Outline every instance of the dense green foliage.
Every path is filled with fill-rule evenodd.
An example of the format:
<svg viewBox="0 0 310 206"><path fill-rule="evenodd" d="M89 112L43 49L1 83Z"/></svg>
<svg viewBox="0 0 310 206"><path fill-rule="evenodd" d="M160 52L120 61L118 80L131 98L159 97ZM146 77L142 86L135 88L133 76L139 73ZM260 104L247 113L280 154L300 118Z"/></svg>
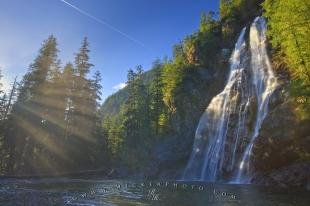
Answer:
<svg viewBox="0 0 310 206"><path fill-rule="evenodd" d="M109 152L113 160L112 164L119 165L121 163L126 166L131 170L135 171L143 167L150 158L149 154L150 148L157 140L160 133L162 133L162 128L160 122L160 118L163 109L161 75L162 67L161 63L158 61L154 63L151 80L148 74L143 72L142 67L138 66L135 70L129 70L127 85L122 91L126 91L126 97L123 101L119 109L119 113L115 115L107 115L103 116L103 127L106 135ZM103 107L108 105L104 104ZM112 101L108 99L107 101Z"/></svg>
<svg viewBox="0 0 310 206"><path fill-rule="evenodd" d="M268 33L271 39L272 46L276 51L276 55L282 58L278 61L285 63L291 74L292 80L291 84L290 84L292 96L296 97L298 102L304 105L307 113L310 114L310 40L310 2L301 0L266 0L263 5L264 9L264 15L268 18L269 28Z"/></svg>
<svg viewBox="0 0 310 206"><path fill-rule="evenodd" d="M230 47L234 45L235 40L236 36L241 29L243 27L250 23L256 16L260 16L262 12L261 9L261 4L264 0L220 0L220 19L222 26L222 45L225 47Z"/></svg>

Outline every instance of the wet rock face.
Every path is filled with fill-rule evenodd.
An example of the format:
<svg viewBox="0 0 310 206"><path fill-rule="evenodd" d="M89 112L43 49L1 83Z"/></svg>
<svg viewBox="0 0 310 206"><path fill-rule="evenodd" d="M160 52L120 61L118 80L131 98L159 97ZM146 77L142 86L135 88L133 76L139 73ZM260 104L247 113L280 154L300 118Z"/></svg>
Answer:
<svg viewBox="0 0 310 206"><path fill-rule="evenodd" d="M232 176L235 170L238 169L239 164L231 164L236 162L232 159L240 160L242 153L245 149L249 141L250 133L253 129L252 123L256 112L256 101L255 96L249 96L249 102L248 107L246 106L247 102L242 91L248 93L250 88L249 84L245 79L249 74L243 72L242 76L244 84L238 84L238 82L234 83L233 89L230 94L230 98L233 103L232 104L234 108L230 112L229 117L229 121L227 122L226 139L224 146L223 165L218 174L224 178ZM240 115L242 115L240 111L243 113L249 115L244 115L244 125L240 125ZM237 136L240 141L235 142ZM235 148L230 145L236 144ZM234 158L231 154L235 154Z"/></svg>
<svg viewBox="0 0 310 206"><path fill-rule="evenodd" d="M310 124L309 120L300 121L294 112L295 106L291 101L287 101L277 106L267 115L260 131L260 133L254 145L253 152L253 169L257 172L263 172L268 171L292 164L297 161L305 161L305 160L310 152L310 137L309 139L310 130L309 126Z"/></svg>
<svg viewBox="0 0 310 206"><path fill-rule="evenodd" d="M300 186L305 188L310 191L310 162L302 162L304 163L299 163L284 167L278 169L263 173L258 173L252 178L251 183L256 184L264 185L277 186L285 187L294 186Z"/></svg>
<svg viewBox="0 0 310 206"><path fill-rule="evenodd" d="M167 139L158 145L156 149L152 153L153 160L151 165L147 168L145 172L145 176L149 179L180 179L182 175L184 168L184 163L188 158L190 154L190 148L192 144L189 138L184 138L184 141L180 141L180 138L176 136L177 137L167 137ZM189 134L186 135L189 136Z"/></svg>
<svg viewBox="0 0 310 206"><path fill-rule="evenodd" d="M288 102L286 102L276 108L267 115L260 131L260 133L254 145L253 152L253 166L255 171L266 171L283 166L287 165L293 162L298 158L298 154L295 152L296 148L294 141L296 136L295 131L298 124L295 114L292 111L292 105Z"/></svg>
<svg viewBox="0 0 310 206"><path fill-rule="evenodd" d="M281 85L276 89L275 90L272 96L270 97L269 104L268 106L270 111L274 110L276 107L282 104L286 101L287 101L289 95L287 91L284 89L285 85L287 85L288 82L285 82L279 81L279 85Z"/></svg>

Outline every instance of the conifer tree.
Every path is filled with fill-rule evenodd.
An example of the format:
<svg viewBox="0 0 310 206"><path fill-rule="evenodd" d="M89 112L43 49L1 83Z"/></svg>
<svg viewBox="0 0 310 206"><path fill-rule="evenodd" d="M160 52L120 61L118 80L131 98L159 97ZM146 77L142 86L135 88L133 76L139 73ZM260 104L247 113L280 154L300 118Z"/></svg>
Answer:
<svg viewBox="0 0 310 206"><path fill-rule="evenodd" d="M160 118L163 111L164 104L163 99L163 94L162 90L163 86L162 77L162 65L159 60L153 63L154 77L151 83L150 94L150 113L151 117L150 118L152 122L152 131L153 129L155 135L159 135L160 127L161 126L160 122Z"/></svg>
<svg viewBox="0 0 310 206"><path fill-rule="evenodd" d="M31 64L27 73L23 78L18 90L19 94L17 100L12 109L12 112L9 119L9 125L6 133L10 147L10 162L9 169L11 173L28 173L34 171L40 172L45 169L43 165L49 164L57 147L55 141L51 139L47 132L47 130L49 123L49 116L50 112L48 102L50 98L47 91L52 80L52 75L54 71L59 69L59 61L57 55L58 52L56 39L54 36L50 36L47 40L44 41L37 57L32 64Z"/></svg>
<svg viewBox="0 0 310 206"><path fill-rule="evenodd" d="M13 104L16 98L17 81L17 77L16 76L13 83L12 88L7 96L5 92L1 98L1 109L0 130L0 173L4 174L7 172L9 161L9 154L10 148L9 141L6 135L5 134L5 130L7 129L8 125L8 116L10 115Z"/></svg>
<svg viewBox="0 0 310 206"><path fill-rule="evenodd" d="M74 68L72 64L71 63L67 63L64 68L62 81L64 94L63 98L64 102L63 106L64 110L64 122L65 120L64 129L64 138L66 139L70 138L72 134L72 130L74 114L74 106L73 102L74 96L73 98L74 88Z"/></svg>
<svg viewBox="0 0 310 206"><path fill-rule="evenodd" d="M150 137L150 130L149 101L149 97L145 86L142 80L143 71L141 66L137 66L136 71L130 70L128 72L128 77L127 86L129 95L127 100L124 106L124 118L123 122L124 136L124 152L125 162L130 165L128 167L134 166L133 170L139 169L135 167L138 166L137 162L140 162L140 166L142 166L148 154L149 145Z"/></svg>
<svg viewBox="0 0 310 206"><path fill-rule="evenodd" d="M75 151L73 152L73 156L75 163L73 163L77 168L81 167L92 166L91 156L91 152L93 148L95 143L95 139L94 135L95 131L95 125L92 121L94 117L96 108L96 102L94 101L92 89L92 81L86 78L90 71L90 68L94 65L89 62L89 43L85 37L77 54L76 53L74 65L75 69L74 85L72 101L73 107L73 122L72 131L74 135L74 144Z"/></svg>

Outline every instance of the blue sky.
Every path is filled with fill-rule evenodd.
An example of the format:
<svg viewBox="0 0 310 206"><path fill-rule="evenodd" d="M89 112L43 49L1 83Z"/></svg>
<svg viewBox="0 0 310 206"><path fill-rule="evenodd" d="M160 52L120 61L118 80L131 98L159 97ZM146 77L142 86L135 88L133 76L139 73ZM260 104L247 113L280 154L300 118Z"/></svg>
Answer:
<svg viewBox="0 0 310 206"><path fill-rule="evenodd" d="M173 45L198 28L201 13L207 11L218 11L218 0L65 0L69 3L87 12L101 21L108 23L113 29L78 11L59 0L0 0L0 66L4 77L2 81L6 90L17 74L20 79L27 70L28 66L36 56L43 40L51 34L55 35L58 41L60 52L59 56L63 64L74 59L74 54L78 49L83 38L87 36L90 42L90 60L95 66L93 70L99 70L102 74L103 94L104 98L116 91L117 85L125 82L128 69L133 68L137 65L142 65L145 70L149 69L153 61L157 58L171 57ZM113 30L115 28L121 32Z"/></svg>

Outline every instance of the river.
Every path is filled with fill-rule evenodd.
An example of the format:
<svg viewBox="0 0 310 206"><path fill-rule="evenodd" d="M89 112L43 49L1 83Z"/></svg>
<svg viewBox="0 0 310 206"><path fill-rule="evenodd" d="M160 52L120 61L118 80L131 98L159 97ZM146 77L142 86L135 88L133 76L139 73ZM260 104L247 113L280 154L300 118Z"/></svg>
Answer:
<svg viewBox="0 0 310 206"><path fill-rule="evenodd" d="M299 188L280 188L251 185L233 184L224 184L201 182L173 181L137 181L90 179L52 178L47 178L43 179L4 179L0 180L0 206L28 206L71 205L96 206L113 206L118 205L122 206L133 205L151 205L184 206L227 205L231 206L238 205L260 205L264 206L285 205L289 205L308 206L310 201L310 192Z"/></svg>

